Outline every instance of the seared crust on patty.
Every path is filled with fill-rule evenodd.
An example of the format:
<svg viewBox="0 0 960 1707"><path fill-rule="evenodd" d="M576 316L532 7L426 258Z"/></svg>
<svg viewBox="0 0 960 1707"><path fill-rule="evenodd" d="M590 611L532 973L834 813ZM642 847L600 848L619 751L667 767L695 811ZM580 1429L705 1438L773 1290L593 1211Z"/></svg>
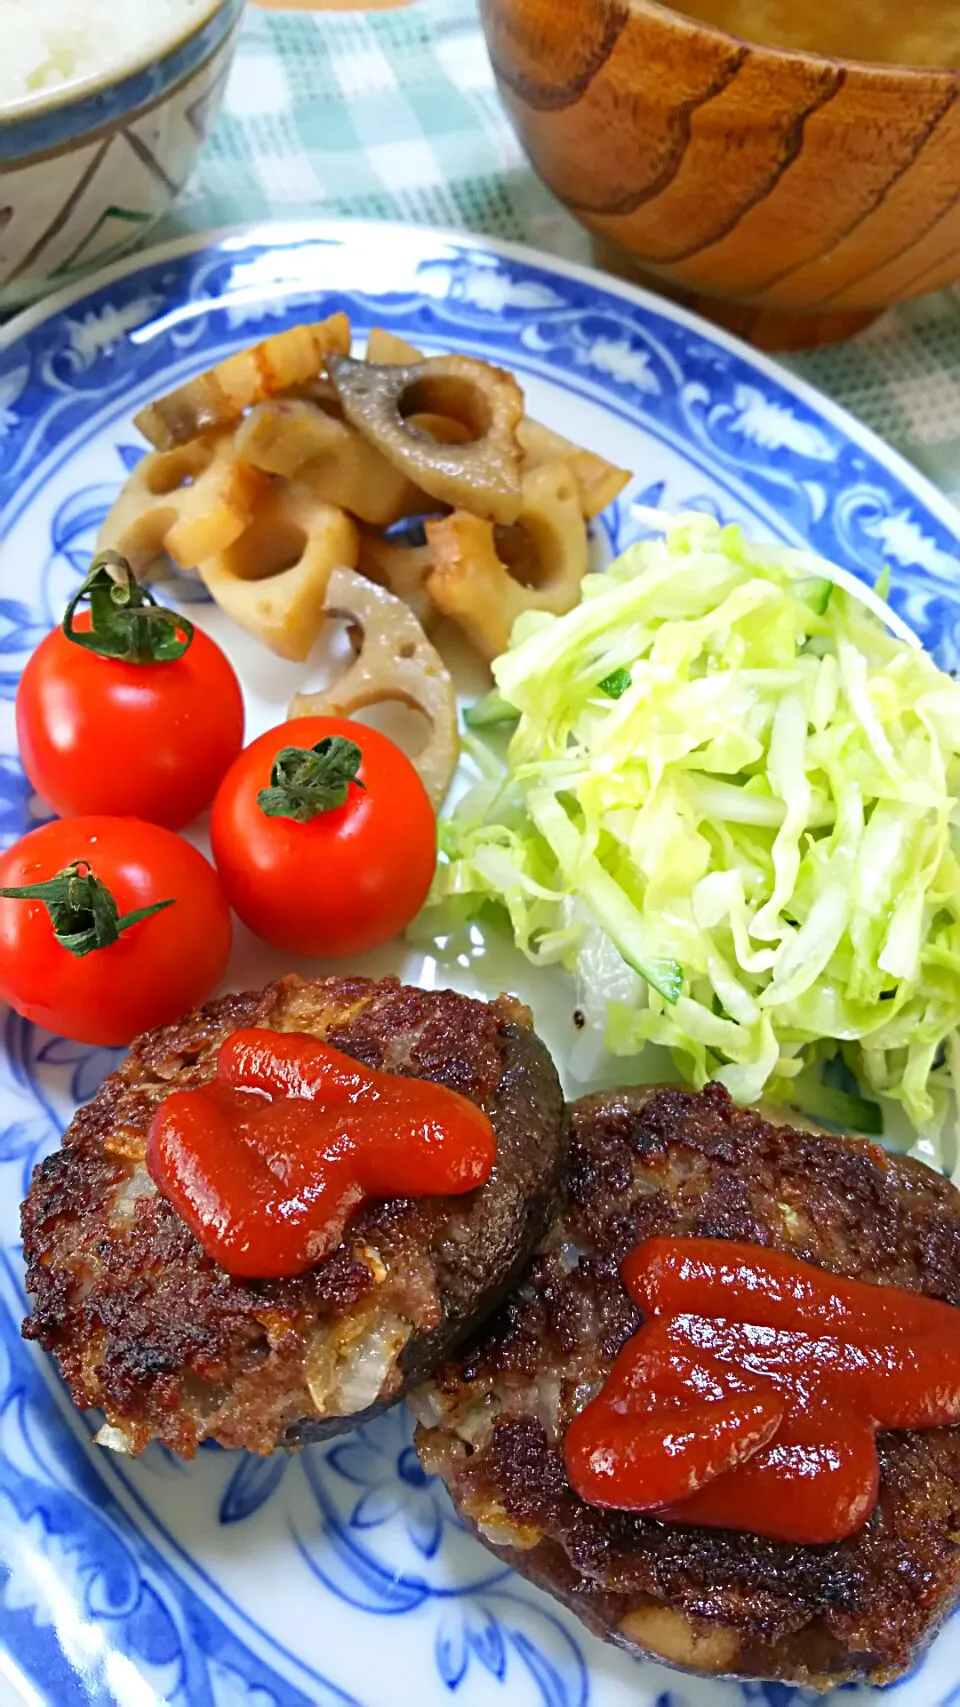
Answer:
<svg viewBox="0 0 960 1707"><path fill-rule="evenodd" d="M544 1230L561 1164L565 1119L558 1077L525 1009L505 997L490 1005L447 991L431 992L355 977L304 982L292 976L257 991L223 997L176 1024L142 1036L89 1104L78 1111L59 1149L36 1168L22 1218L28 1289L35 1304L22 1332L56 1354L77 1405L105 1410L104 1443L138 1453L152 1438L189 1457L203 1437L264 1453L341 1431L397 1399L412 1381L422 1381L467 1330L503 1297ZM314 1034L370 1066L444 1083L484 1108L494 1124L498 1155L490 1180L466 1197L369 1203L352 1221L342 1244L324 1264L298 1278L257 1282L233 1279L204 1253L187 1226L154 1187L142 1160L155 1105L172 1091L198 1086L213 1077L217 1049L230 1032L249 1026Z"/></svg>
<svg viewBox="0 0 960 1707"><path fill-rule="evenodd" d="M864 1530L837 1546L797 1546L730 1531L698 1529L590 1507L577 1499L566 1478L561 1444L568 1423L599 1390L618 1352L643 1319L619 1279L619 1264L636 1243L655 1235L729 1237L776 1248L838 1274L924 1293L960 1307L960 1193L932 1170L861 1141L785 1129L735 1106L719 1086L700 1092L622 1092L586 1099L573 1110L568 1188L564 1206L518 1292L412 1402L422 1423L416 1439L425 1467L442 1475L461 1514L501 1557L564 1601L598 1634L686 1668L826 1688L860 1677L885 1683L907 1670L960 1593L960 1428L880 1435L881 1499Z"/></svg>

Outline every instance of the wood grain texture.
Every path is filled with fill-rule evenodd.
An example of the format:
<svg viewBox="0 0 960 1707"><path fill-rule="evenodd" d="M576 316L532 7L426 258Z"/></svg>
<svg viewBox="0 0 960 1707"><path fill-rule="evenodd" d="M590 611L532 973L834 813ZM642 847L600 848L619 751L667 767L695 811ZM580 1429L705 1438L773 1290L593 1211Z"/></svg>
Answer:
<svg viewBox="0 0 960 1707"><path fill-rule="evenodd" d="M393 9L397 7L411 4L413 0L252 0L254 4L266 9L290 11L324 11L333 12L369 10L373 11Z"/></svg>
<svg viewBox="0 0 960 1707"><path fill-rule="evenodd" d="M960 277L960 72L874 67L770 50L736 40L648 0L480 0L488 43L503 100L532 162L549 186L596 235L598 258L620 271L638 272L768 347L796 347L844 336L893 302Z"/></svg>

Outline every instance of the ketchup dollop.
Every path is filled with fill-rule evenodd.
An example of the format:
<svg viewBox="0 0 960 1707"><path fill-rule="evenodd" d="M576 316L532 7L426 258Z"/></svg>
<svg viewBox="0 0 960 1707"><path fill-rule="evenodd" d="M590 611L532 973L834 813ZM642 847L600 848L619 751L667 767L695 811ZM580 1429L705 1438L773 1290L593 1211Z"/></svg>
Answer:
<svg viewBox="0 0 960 1707"><path fill-rule="evenodd" d="M675 1523L734 1529L791 1542L817 1544L840 1541L864 1525L880 1492L877 1430L932 1428L960 1422L960 1310L902 1289L843 1279L782 1254L745 1243L712 1239L654 1238L635 1248L620 1270L628 1290L647 1320L621 1351L601 1392L570 1425L563 1445L568 1476L573 1489L591 1505L644 1513Z"/></svg>
<svg viewBox="0 0 960 1707"><path fill-rule="evenodd" d="M349 1218L369 1199L462 1194L486 1181L495 1161L495 1137L489 1118L467 1098L435 1083L369 1069L310 1035L247 1028L230 1035L219 1049L215 1079L199 1088L170 1094L157 1108L149 1129L146 1161L151 1178L189 1226L205 1252L232 1275L263 1279L298 1275L324 1259L340 1243Z"/></svg>

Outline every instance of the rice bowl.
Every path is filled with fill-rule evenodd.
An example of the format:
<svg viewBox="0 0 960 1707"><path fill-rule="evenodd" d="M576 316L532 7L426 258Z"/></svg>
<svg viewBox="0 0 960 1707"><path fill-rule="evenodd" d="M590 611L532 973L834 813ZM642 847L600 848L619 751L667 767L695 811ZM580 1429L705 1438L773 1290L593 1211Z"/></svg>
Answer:
<svg viewBox="0 0 960 1707"><path fill-rule="evenodd" d="M244 0L121 0L33 0L0 0L0 31L6 44L0 60L0 313L25 305L54 285L68 285L91 269L109 263L141 238L166 211L189 176L217 113Z"/></svg>
<svg viewBox="0 0 960 1707"><path fill-rule="evenodd" d="M216 0L126 0L119 9L111 0L41 0L26 11L21 0L0 0L0 33L6 45L0 65L0 110L33 97L73 93L77 85L95 82L123 64L142 65L160 53L173 35L202 22L216 7Z"/></svg>

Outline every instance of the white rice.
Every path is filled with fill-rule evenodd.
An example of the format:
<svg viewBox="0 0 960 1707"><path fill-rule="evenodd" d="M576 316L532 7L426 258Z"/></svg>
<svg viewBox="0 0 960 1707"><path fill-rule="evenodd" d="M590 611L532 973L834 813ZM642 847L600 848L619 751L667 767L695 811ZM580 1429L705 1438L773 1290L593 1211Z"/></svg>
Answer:
<svg viewBox="0 0 960 1707"><path fill-rule="evenodd" d="M213 0L0 0L0 106L114 69L132 56L139 60L151 57L151 50L160 51L178 32L179 26L199 20L214 9Z"/></svg>

